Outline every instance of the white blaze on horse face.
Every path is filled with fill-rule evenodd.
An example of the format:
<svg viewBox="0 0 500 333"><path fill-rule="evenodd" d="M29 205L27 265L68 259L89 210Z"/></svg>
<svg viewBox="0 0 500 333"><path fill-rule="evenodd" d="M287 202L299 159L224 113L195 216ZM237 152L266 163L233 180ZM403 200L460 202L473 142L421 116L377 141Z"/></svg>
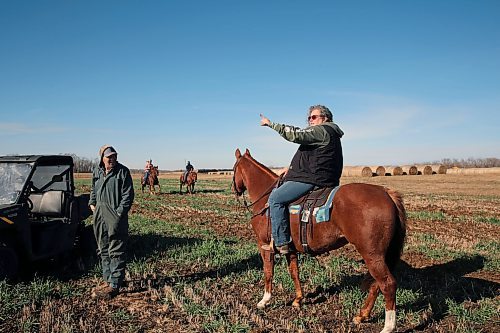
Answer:
<svg viewBox="0 0 500 333"><path fill-rule="evenodd" d="M396 327L396 314L395 310L387 310L385 313L385 324L384 329L379 333L391 333L395 331Z"/></svg>
<svg viewBox="0 0 500 333"><path fill-rule="evenodd" d="M266 290L262 299L257 305L258 308L263 310L270 301L272 294L268 292Z"/></svg>

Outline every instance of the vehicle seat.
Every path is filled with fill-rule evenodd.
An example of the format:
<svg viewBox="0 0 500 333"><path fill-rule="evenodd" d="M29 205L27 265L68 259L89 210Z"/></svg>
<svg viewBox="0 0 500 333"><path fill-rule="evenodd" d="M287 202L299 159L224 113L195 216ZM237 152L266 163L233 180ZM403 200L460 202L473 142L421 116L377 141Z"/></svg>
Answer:
<svg viewBox="0 0 500 333"><path fill-rule="evenodd" d="M64 191L48 191L43 193L32 193L29 197L33 204L33 208L31 209L31 213L38 215L53 217L63 217L65 204L64 199Z"/></svg>

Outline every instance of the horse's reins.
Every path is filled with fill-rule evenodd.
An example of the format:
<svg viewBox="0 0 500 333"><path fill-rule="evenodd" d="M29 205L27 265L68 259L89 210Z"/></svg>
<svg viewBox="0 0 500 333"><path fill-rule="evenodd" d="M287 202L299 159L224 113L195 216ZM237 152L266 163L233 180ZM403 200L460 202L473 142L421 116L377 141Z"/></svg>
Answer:
<svg viewBox="0 0 500 333"><path fill-rule="evenodd" d="M280 175L262 195L258 197L255 201L250 204L248 204L244 195L244 192L238 192L236 185L235 179L236 175L236 168L240 161L241 161L241 157L235 164L233 168L233 175L232 186L235 192L237 199L239 203L239 196L241 195L243 199L243 203L246 209L251 212L253 213L251 209L249 209L262 199L272 192L276 185L281 179L283 175ZM251 219L262 214L269 208L266 204L261 210L256 213L252 215Z"/></svg>

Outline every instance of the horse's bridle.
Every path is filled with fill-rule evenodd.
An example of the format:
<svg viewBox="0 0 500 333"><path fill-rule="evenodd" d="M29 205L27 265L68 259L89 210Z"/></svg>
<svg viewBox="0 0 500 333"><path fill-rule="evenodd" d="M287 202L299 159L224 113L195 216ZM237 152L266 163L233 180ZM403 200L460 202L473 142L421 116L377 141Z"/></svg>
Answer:
<svg viewBox="0 0 500 333"><path fill-rule="evenodd" d="M250 208L258 202L269 194L275 188L277 183L281 180L282 176L281 174L276 181L274 181L268 189L253 202L250 204L248 204L244 195L244 191L239 192L236 186L236 179L235 181L236 173L236 168L240 161L241 161L242 157L240 157L236 162L233 168L233 172L232 187L234 190L237 199L239 203L239 196L243 197L243 203L245 207L248 211L253 213L251 219L259 215L260 215L268 209L267 203L261 210L254 214Z"/></svg>

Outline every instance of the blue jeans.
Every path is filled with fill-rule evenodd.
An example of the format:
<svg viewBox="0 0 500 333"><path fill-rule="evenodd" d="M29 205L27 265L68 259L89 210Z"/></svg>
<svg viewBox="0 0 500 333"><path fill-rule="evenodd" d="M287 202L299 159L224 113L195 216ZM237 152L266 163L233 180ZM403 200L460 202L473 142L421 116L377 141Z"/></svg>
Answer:
<svg viewBox="0 0 500 333"><path fill-rule="evenodd" d="M274 189L271 193L268 200L270 212L272 229L272 236L276 246L281 246L291 242L289 219L288 204L294 201L306 193L314 188L314 185L306 183L291 181L287 181L278 188Z"/></svg>

